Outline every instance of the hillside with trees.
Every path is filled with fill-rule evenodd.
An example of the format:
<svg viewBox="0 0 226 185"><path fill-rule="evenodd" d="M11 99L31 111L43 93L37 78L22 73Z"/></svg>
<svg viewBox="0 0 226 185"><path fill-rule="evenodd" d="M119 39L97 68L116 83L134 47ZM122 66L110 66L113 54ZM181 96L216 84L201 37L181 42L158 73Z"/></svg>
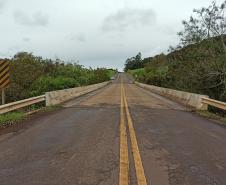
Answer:
<svg viewBox="0 0 226 185"><path fill-rule="evenodd" d="M145 60L142 60L142 57L140 52L134 57L128 58L125 63L125 67L124 69L125 71L137 69L145 67Z"/></svg>
<svg viewBox="0 0 226 185"><path fill-rule="evenodd" d="M226 101L226 26L226 1L219 5L214 0L209 7L194 10L193 14L188 21L183 21L184 29L177 34L180 38L180 43L175 47L170 46L169 53L167 54L160 54L156 56L143 59L141 63L145 66L143 69L138 71L128 67L127 62L125 65L125 70L132 74L138 81L159 86L191 92L209 95L212 98L224 101Z"/></svg>

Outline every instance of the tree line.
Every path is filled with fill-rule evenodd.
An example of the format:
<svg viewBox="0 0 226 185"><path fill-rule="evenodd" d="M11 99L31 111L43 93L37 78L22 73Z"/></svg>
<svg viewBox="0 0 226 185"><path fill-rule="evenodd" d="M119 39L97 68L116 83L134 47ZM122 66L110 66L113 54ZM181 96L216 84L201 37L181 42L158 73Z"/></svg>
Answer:
<svg viewBox="0 0 226 185"><path fill-rule="evenodd" d="M125 65L124 71L132 70L141 68L145 67L145 64L148 63L144 60L142 60L142 56L140 52L135 56L130 58L129 58L126 60Z"/></svg>
<svg viewBox="0 0 226 185"><path fill-rule="evenodd" d="M177 34L180 38L180 43L175 47L170 46L168 54L160 54L156 56L143 59L138 62L139 66L143 66L143 70L138 72L129 66L127 60L125 64L125 71L129 71L140 81L149 84L197 93L206 94L215 99L226 101L226 25L226 1L218 5L214 0L208 7L204 7L200 9L194 9L193 14L188 20L183 22L184 29Z"/></svg>
<svg viewBox="0 0 226 185"><path fill-rule="evenodd" d="M27 98L44 94L46 92L50 91L63 89L92 84L98 83L110 80L109 70L104 68L100 68L94 69L90 68L86 68L81 65L72 63L66 63L59 59L54 60L50 59L44 59L41 57L35 56L31 53L23 52L19 52L11 59L7 59L10 63L10 86L6 90L6 101L11 102Z"/></svg>

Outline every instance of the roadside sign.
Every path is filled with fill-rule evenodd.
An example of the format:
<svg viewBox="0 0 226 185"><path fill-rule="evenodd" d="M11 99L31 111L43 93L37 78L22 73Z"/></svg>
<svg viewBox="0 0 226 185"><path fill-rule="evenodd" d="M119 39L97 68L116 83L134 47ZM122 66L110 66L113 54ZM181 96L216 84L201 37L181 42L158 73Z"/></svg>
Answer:
<svg viewBox="0 0 226 185"><path fill-rule="evenodd" d="M8 87L10 83L10 79L9 68L9 61L1 60L0 63L0 88L3 89Z"/></svg>
<svg viewBox="0 0 226 185"><path fill-rule="evenodd" d="M2 96L1 101L2 99L2 105L5 104L5 88L7 88L9 86L10 82L9 66L9 61L4 60L0 60L0 87Z"/></svg>

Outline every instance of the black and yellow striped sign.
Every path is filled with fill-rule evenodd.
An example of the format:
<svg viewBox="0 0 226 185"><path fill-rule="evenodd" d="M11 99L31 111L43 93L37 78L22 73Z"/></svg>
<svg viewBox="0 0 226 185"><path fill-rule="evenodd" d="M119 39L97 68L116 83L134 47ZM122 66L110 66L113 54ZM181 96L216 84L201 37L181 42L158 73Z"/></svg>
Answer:
<svg viewBox="0 0 226 185"><path fill-rule="evenodd" d="M9 61L1 60L0 63L0 87L1 89L6 88L9 86L10 82L9 66Z"/></svg>

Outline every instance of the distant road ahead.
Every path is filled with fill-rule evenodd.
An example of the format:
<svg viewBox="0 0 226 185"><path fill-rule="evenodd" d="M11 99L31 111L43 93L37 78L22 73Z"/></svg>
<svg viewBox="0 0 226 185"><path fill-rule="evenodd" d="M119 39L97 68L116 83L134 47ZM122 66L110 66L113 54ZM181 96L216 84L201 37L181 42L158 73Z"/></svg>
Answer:
<svg viewBox="0 0 226 185"><path fill-rule="evenodd" d="M1 133L0 138L0 185L127 185L143 185L147 184L154 185L226 185L226 129L192 113L182 106L167 99L135 86L125 74L120 74L111 85L92 93L65 103L62 109L49 113L35 115L24 123L21 127L8 133Z"/></svg>

